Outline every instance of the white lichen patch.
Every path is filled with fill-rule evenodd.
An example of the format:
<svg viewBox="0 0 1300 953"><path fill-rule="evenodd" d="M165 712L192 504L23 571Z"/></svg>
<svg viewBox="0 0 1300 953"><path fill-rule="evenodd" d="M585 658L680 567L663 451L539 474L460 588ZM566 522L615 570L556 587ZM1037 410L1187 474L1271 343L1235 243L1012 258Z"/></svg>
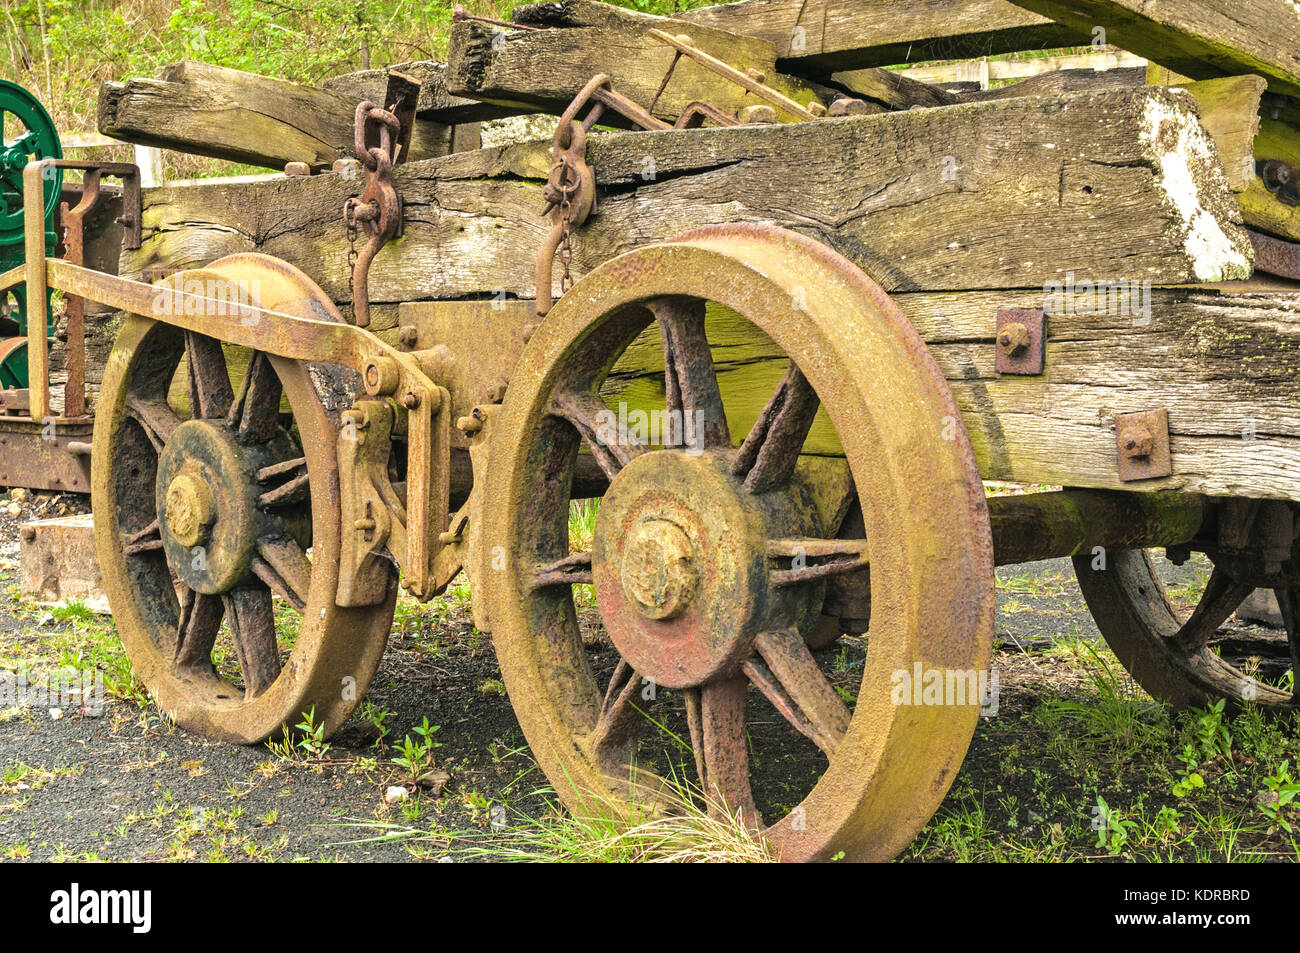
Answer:
<svg viewBox="0 0 1300 953"><path fill-rule="evenodd" d="M1165 97L1153 95L1146 103L1141 134L1156 162L1157 185L1164 193L1178 218L1185 251L1189 255L1196 278L1202 281L1216 281L1250 277L1252 265L1243 248L1244 240L1239 232L1236 240L1225 231L1219 219L1206 206L1205 188L1221 184L1224 194L1228 191L1225 174L1213 174L1220 162L1211 140L1193 113Z"/></svg>

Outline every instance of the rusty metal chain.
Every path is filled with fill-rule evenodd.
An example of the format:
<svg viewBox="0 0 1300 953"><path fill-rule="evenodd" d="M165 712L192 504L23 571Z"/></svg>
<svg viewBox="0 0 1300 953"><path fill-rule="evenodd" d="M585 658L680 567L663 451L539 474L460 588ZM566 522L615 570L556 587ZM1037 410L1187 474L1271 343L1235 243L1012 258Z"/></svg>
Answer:
<svg viewBox="0 0 1300 953"><path fill-rule="evenodd" d="M355 153L365 169L365 185L360 197L352 196L344 203L343 218L349 244L349 290L352 302L353 322L365 328L370 323L368 283L369 268L375 257L387 242L401 233L401 202L392 181L392 168L396 161L401 124L394 112L364 100L356 109L354 125ZM359 228L364 228L370 238L359 253L355 247Z"/></svg>
<svg viewBox="0 0 1300 953"><path fill-rule="evenodd" d="M566 293L573 284L572 271L573 254L572 239L574 228L584 223L595 207L595 188L594 173L586 161L586 126L572 118L572 105L558 125L554 141L554 157L543 192L547 205L543 214L551 216L552 228L539 250L536 273L536 315L540 318L548 312L552 303L552 280L554 264L557 257L563 269L560 282L561 294Z"/></svg>

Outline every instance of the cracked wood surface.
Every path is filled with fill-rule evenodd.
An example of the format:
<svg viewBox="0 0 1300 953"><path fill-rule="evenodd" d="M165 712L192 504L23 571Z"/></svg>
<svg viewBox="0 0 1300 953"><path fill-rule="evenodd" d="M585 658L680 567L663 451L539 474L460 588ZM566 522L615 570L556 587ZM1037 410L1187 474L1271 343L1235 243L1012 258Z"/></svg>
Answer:
<svg viewBox="0 0 1300 953"><path fill-rule="evenodd" d="M1186 91L1145 88L985 103L780 126L614 134L591 137L588 157L596 173L600 204L574 240L576 275L624 251L712 222L770 222L808 234L847 255L890 292L1042 287L1069 274L1170 284L1249 277L1252 258L1228 184ZM371 298L377 303L495 294L532 298L535 253L547 229L539 193L551 159L545 143L528 143L407 164L394 173L406 210L406 235L380 252L370 274ZM347 299L347 245L338 211L354 185L329 175L225 187L194 186L145 190L143 248L123 255L125 273L151 266L191 268L235 251L262 251L298 264L338 302Z"/></svg>
<svg viewBox="0 0 1300 953"><path fill-rule="evenodd" d="M675 15L680 19L762 39L776 46L780 68L804 75L937 59L964 59L1002 53L1088 44L1091 36L1020 8L1004 0L911 0L905 4L888 0L747 0L695 9Z"/></svg>

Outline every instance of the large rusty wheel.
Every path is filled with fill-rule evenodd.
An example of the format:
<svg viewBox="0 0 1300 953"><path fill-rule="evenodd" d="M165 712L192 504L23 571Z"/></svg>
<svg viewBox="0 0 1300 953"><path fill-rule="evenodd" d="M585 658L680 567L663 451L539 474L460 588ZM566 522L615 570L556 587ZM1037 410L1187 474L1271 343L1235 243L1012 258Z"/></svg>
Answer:
<svg viewBox="0 0 1300 953"><path fill-rule="evenodd" d="M1289 669L1295 673L1300 645L1300 590L1282 585L1276 592L1290 638L1239 644L1221 629L1255 587L1255 583L1239 580L1228 565L1215 565L1190 613L1177 610L1157 569L1156 554L1140 549L1110 554L1104 567L1095 565L1092 555L1075 556L1074 563L1080 588L1102 636L1133 677L1149 694L1178 708L1203 706L1224 698L1234 707L1248 701L1269 710L1290 711L1298 707L1294 693L1268 682Z"/></svg>
<svg viewBox="0 0 1300 953"><path fill-rule="evenodd" d="M345 609L335 606L339 557L340 509L336 451L340 409L347 407L350 372L327 365L310 365L254 351L239 386L233 387L221 341L140 316L130 316L115 343L100 394L93 448L92 488L98 558L114 619L133 666L159 707L181 726L209 737L240 743L258 743L314 708L316 722L332 733L354 708L376 670L391 622L397 585L378 606ZM204 271L252 290L263 308L323 320L342 320L328 299L299 271L265 255L233 255ZM189 400L168 398L180 366Z"/></svg>
<svg viewBox="0 0 1300 953"><path fill-rule="evenodd" d="M576 285L540 324L512 380L492 437L482 570L493 637L508 691L531 749L561 798L576 812L591 810L592 796L630 815L662 801L666 771L689 771L714 805L742 813L789 860L888 858L900 851L938 807L962 760L978 718L979 700L943 707L892 703L896 672L979 672L989 665L993 625L993 561L987 510L973 453L950 392L918 336L889 298L851 263L805 237L763 225L704 228L608 262ZM705 326L706 303L752 322L793 360L749 432L731 434ZM692 443L689 424L658 450L612 432L601 388L620 354L657 320L663 344L665 409L703 422ZM871 625L857 701L836 692L804 637L815 624L826 581L866 553L870 565ZM820 406L839 436L864 515L865 541L837 539L816 506L816 482L799 455ZM760 813L751 785L751 765L771 730L818 766L808 792ZM609 478L590 552L570 552L567 526L573 473L583 443ZM580 631L572 584L593 583L600 619L617 652L589 656Z"/></svg>

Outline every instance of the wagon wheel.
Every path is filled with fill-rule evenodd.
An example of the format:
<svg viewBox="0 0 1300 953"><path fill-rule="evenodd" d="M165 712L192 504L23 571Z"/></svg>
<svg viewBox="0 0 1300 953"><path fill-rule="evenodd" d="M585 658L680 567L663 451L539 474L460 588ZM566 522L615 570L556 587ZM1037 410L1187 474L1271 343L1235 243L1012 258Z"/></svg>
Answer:
<svg viewBox="0 0 1300 953"><path fill-rule="evenodd" d="M949 706L895 705L892 674L915 669L981 672L989 664L993 621L993 561L987 510L973 453L947 385L898 307L851 263L807 238L767 226L707 227L608 262L575 286L541 323L517 369L496 425L486 482L493 519L486 525L482 578L502 675L530 747L562 799L576 812L590 808L592 794L630 817L665 792L656 749L699 778L698 787L764 831L784 859L887 858L902 848L938 807L964 755L978 718L978 702ZM655 449L610 435L599 390L616 358L655 319L666 347L666 409L703 412L697 443ZM705 302L741 315L796 358L748 435L730 432L704 324ZM801 636L815 619L826 579L847 566L860 566L864 550L870 562L871 630L855 706L834 690ZM866 542L826 540L798 455L820 404L840 437L865 516ZM806 745L818 778L797 805L775 805L762 817L752 792L749 745L771 726L780 742ZM584 443L611 482L599 508L591 553L569 552L566 518L579 445ZM571 584L593 583L601 620L618 653L596 653L612 675L597 679L579 631ZM808 557L801 569L788 560L797 551ZM685 728L665 732L672 716Z"/></svg>
<svg viewBox="0 0 1300 953"><path fill-rule="evenodd" d="M316 722L332 733L354 708L376 670L391 622L397 586L376 606L343 609L334 605L339 562L340 508L336 453L339 410L349 405L350 372L254 352L239 386L233 387L220 341L140 316L130 316L115 343L100 395L94 436L92 486L97 551L114 620L134 667L160 708L181 726L209 737L246 744L263 740L314 707ZM342 320L327 298L299 271L265 255L228 256L204 271L254 290L262 308L323 320ZM180 364L188 389L188 414L172 408L167 395ZM293 419L280 412L285 397Z"/></svg>
<svg viewBox="0 0 1300 953"><path fill-rule="evenodd" d="M1247 700L1267 709L1283 711L1298 708L1294 693L1273 686L1246 665L1233 652L1225 650L1220 629L1256 586L1252 583L1238 582L1224 566L1215 566L1193 611L1181 614L1173 604L1149 551L1131 550L1109 555L1105 567L1093 568L1093 556L1075 556L1074 563L1080 588L1102 636L1133 677L1149 694L1178 708L1204 706L1223 697L1234 707ZM1290 636L1286 642L1260 644L1258 658L1294 672L1300 646L1298 589L1280 588L1276 592Z"/></svg>

